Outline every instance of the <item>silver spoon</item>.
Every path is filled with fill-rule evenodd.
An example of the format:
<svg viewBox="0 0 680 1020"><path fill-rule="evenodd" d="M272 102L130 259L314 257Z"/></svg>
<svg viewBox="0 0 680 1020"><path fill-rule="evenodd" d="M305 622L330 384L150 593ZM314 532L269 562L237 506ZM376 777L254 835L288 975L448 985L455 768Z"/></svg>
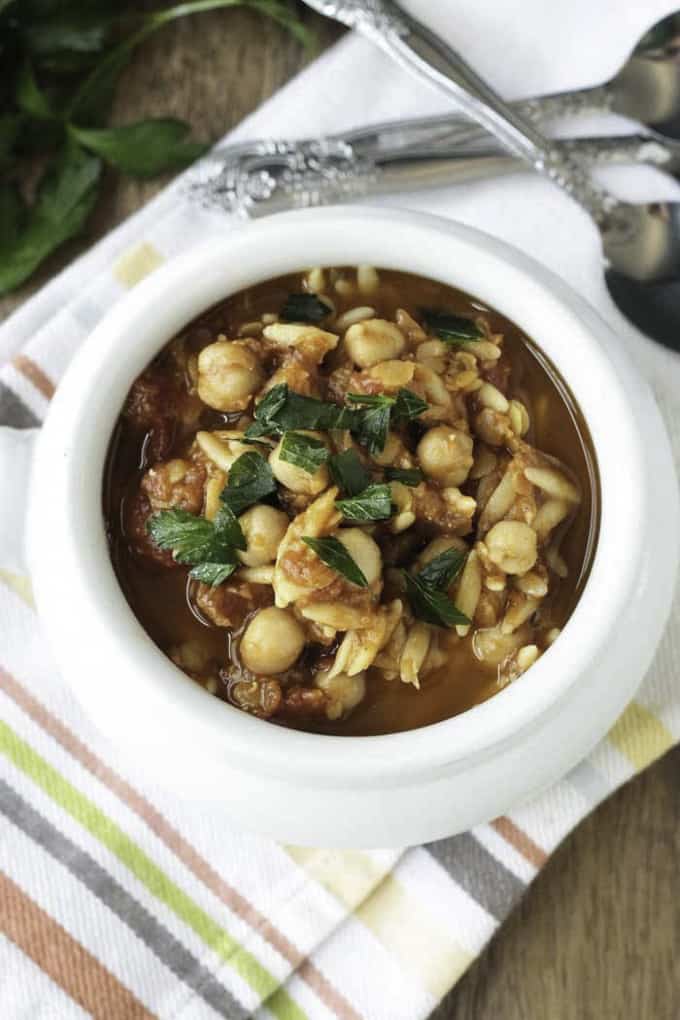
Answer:
<svg viewBox="0 0 680 1020"><path fill-rule="evenodd" d="M657 127L657 134L680 140L680 10L657 22L640 40L618 73L603 85L522 100L512 104L518 112L538 123L593 112L615 112L635 119L644 125ZM353 157L374 159L376 155L391 154L397 149L410 149L419 154L442 147L449 154L454 148L487 146L488 136L477 125L457 116L447 115L395 120L364 126L324 140L327 149L336 141L336 155L349 146ZM201 161L201 174L210 177L210 165L218 170L237 159L288 155L299 150L299 143L272 139L260 139L215 150ZM317 9L329 14L330 9L318 4Z"/></svg>
<svg viewBox="0 0 680 1020"><path fill-rule="evenodd" d="M610 295L624 315L652 338L680 350L680 205L674 202L624 203L594 183L580 165L565 151L546 139L531 121L502 100L467 64L457 52L391 0L305 0L309 6L354 28L376 43L398 63L454 99L463 112L500 141L502 145L566 191L592 218L599 229L607 265L605 276Z"/></svg>
<svg viewBox="0 0 680 1020"><path fill-rule="evenodd" d="M608 81L600 85L517 101L511 104L519 114L537 123L594 112L611 112L627 117L655 130L661 136L680 141L680 11L676 11L659 20L640 39L618 72ZM485 133L476 125L447 116L424 118L420 123L421 136L428 132L430 142L437 141L444 145L479 145ZM324 4L311 2L310 6L320 10ZM414 137L414 145L420 140Z"/></svg>

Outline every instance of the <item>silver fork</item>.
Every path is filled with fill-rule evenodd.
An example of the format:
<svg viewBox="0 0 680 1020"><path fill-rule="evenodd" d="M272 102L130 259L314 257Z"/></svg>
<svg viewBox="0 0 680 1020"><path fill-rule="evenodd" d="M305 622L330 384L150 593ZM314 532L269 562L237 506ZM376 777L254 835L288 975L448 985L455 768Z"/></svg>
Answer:
<svg viewBox="0 0 680 1020"><path fill-rule="evenodd" d="M186 187L191 198L208 208L213 207L248 218L258 218L289 209L326 205L378 195L455 185L528 170L524 162L506 153L491 142L478 150L438 147L418 151L402 147L374 149L354 145L348 136L293 141L253 142L244 153L239 147L216 149L210 156L209 172L194 170L189 175ZM644 164L658 168L680 180L680 143L651 134L565 139L555 141L555 145L588 167L633 164Z"/></svg>

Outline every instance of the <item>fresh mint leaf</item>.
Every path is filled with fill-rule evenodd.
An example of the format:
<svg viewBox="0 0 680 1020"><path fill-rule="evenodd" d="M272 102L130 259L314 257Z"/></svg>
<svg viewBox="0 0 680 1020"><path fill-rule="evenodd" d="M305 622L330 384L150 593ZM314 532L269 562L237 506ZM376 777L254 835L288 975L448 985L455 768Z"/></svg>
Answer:
<svg viewBox="0 0 680 1020"><path fill-rule="evenodd" d="M191 128L185 122L170 118L156 118L112 128L99 130L71 127L70 131L80 144L123 172L135 177L149 177L184 166L193 161L206 151L207 144L187 139Z"/></svg>
<svg viewBox="0 0 680 1020"><path fill-rule="evenodd" d="M227 485L220 495L221 502L237 517L251 506L276 492L276 485L269 463L256 451L248 451L236 459L229 471Z"/></svg>
<svg viewBox="0 0 680 1020"><path fill-rule="evenodd" d="M362 410L356 434L357 441L368 450L369 454L377 454L383 451L386 443L390 424L391 404L383 403Z"/></svg>
<svg viewBox="0 0 680 1020"><path fill-rule="evenodd" d="M152 539L160 548L171 550L177 562L197 565L204 562L231 563L234 557L232 546L213 524L213 522L180 509L161 511L151 516L147 522L147 529Z"/></svg>
<svg viewBox="0 0 680 1020"><path fill-rule="evenodd" d="M399 482L407 486L414 487L418 486L423 480L423 474L421 470L417 468L409 469L402 469L391 467L387 467L384 472L386 480L391 481Z"/></svg>
<svg viewBox="0 0 680 1020"><path fill-rule="evenodd" d="M381 453L384 449L391 421L397 422L414 419L430 406L412 391L403 388L394 396L383 394L372 395L356 393L347 393L346 398L351 404L362 405L355 430L358 441L372 454Z"/></svg>
<svg viewBox="0 0 680 1020"><path fill-rule="evenodd" d="M332 309L315 294L307 293L292 293L288 297L280 313L281 321L288 322L318 324L328 317Z"/></svg>
<svg viewBox="0 0 680 1020"><path fill-rule="evenodd" d="M50 120L55 116L47 98L37 83L31 63L27 59L23 64L18 74L15 86L15 97L17 105L23 112L37 119Z"/></svg>
<svg viewBox="0 0 680 1020"><path fill-rule="evenodd" d="M219 535L221 540L224 540L230 547L244 551L247 549L247 542L238 519L228 504L222 503L212 522L214 529Z"/></svg>
<svg viewBox="0 0 680 1020"><path fill-rule="evenodd" d="M273 387L254 411L255 423L247 429L245 434L247 438L257 438L264 435L280 435L287 431L304 430L316 430L327 431L333 429L352 428L356 423L356 414L351 409L295 393L284 383Z"/></svg>
<svg viewBox="0 0 680 1020"><path fill-rule="evenodd" d="M284 433L279 453L280 459L298 467L310 474L314 474L329 458L329 451L325 444L319 439L292 431Z"/></svg>
<svg viewBox="0 0 680 1020"><path fill-rule="evenodd" d="M371 477L368 471L361 461L355 450L351 448L329 458L328 464L331 475L335 483L347 497L352 497L357 495L368 487L371 482Z"/></svg>
<svg viewBox="0 0 680 1020"><path fill-rule="evenodd" d="M428 410L429 404L415 393L407 388L403 388L398 391L392 412L392 417L395 422L412 420Z"/></svg>
<svg viewBox="0 0 680 1020"><path fill-rule="evenodd" d="M352 404L359 404L371 408L377 408L390 407L395 404L397 398L383 394L373 394L347 393L346 396L347 401Z"/></svg>
<svg viewBox="0 0 680 1020"><path fill-rule="evenodd" d="M410 605L415 617L429 624L440 627L452 627L459 624L469 624L470 620L461 612L457 608L447 594L422 582L420 575L414 576L406 571L402 571L405 580L406 590Z"/></svg>
<svg viewBox="0 0 680 1020"><path fill-rule="evenodd" d="M229 563L213 563L207 562L196 565L191 570L189 576L193 579L214 587L224 582L236 569L239 563L235 560Z"/></svg>
<svg viewBox="0 0 680 1020"><path fill-rule="evenodd" d="M483 334L470 318L458 316L441 310L424 308L419 311L430 331L445 342L457 344L481 338Z"/></svg>
<svg viewBox="0 0 680 1020"><path fill-rule="evenodd" d="M223 505L212 521L180 509L161 511L151 516L147 522L147 529L152 539L160 548L171 550L177 563L193 565L189 575L194 579L214 586L221 583L232 574L238 565L235 549L246 549L246 543L240 525L230 509Z"/></svg>
<svg viewBox="0 0 680 1020"><path fill-rule="evenodd" d="M423 585L440 590L446 591L459 573L467 557L467 553L451 548L432 559L418 574L418 579Z"/></svg>
<svg viewBox="0 0 680 1020"><path fill-rule="evenodd" d="M334 501L336 508L341 511L345 519L357 522L375 521L388 519L392 514L391 488L386 484L374 484L369 486L356 496L347 499Z"/></svg>
<svg viewBox="0 0 680 1020"><path fill-rule="evenodd" d="M37 197L28 214L24 228L14 239L0 248L0 295L23 282L50 253L66 240L78 234L84 225L96 201L101 169L101 161L70 141L63 149L57 160L45 173L39 185Z"/></svg>
<svg viewBox="0 0 680 1020"><path fill-rule="evenodd" d="M360 587L368 587L368 582L365 576L345 547L337 538L331 536L320 538L306 537L302 536L302 541L309 546L324 563L352 583Z"/></svg>

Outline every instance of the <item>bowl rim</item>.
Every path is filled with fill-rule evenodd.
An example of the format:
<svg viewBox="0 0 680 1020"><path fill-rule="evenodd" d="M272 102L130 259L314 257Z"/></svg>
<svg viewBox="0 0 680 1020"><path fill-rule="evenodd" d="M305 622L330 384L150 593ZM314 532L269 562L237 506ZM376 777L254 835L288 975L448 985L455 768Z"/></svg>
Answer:
<svg viewBox="0 0 680 1020"><path fill-rule="evenodd" d="M151 743L145 719L153 718L164 727L162 742L187 749L189 733L201 734L187 757L187 765L237 756L262 773L297 775L312 783L348 782L351 778L399 782L419 771L459 765L514 740L564 698L611 633L643 558L642 525L645 516L644 451L631 400L632 372L605 323L559 279L514 248L479 231L439 217L396 209L343 206L279 214L213 239L168 262L123 298L94 330L64 376L50 409L38 450L29 513L29 550L39 610L46 620L62 666L79 699L101 729L111 729L139 746ZM364 263L425 275L462 288L510 318L545 352L573 394L590 430L600 477L600 530L587 583L559 639L527 673L485 702L461 714L419 729L369 737L331 736L271 726L213 697L188 678L156 647L135 618L119 586L108 554L101 504L104 459L114 423L132 380L176 331L217 300L254 283L311 265ZM49 490L58 506L59 570L47 569L37 511ZM67 646L77 632L64 606L55 606L60 569L70 577L69 592L87 629L86 645L77 652ZM115 692L90 683L93 650L123 665ZM122 359L119 352L129 335L137 340ZM84 393L97 392L97 401L84 400Z"/></svg>

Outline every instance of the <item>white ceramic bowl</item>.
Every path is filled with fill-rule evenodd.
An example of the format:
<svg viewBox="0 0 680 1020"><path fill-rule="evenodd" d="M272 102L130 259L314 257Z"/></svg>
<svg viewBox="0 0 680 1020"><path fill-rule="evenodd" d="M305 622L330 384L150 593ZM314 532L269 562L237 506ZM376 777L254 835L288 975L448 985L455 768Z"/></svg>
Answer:
<svg viewBox="0 0 680 1020"><path fill-rule="evenodd" d="M544 268L493 238L452 222L408 212L350 207L283 214L242 228L170 262L133 290L94 331L60 384L37 447L29 509L29 559L39 611L63 674L100 730L180 796L203 799L241 826L290 842L320 845L368 846L410 844L444 836L500 814L560 776L594 746L630 698L649 664L668 614L677 558L677 493L668 441L657 409L646 386L624 358L614 335L589 307ZM600 474L602 501L600 535L590 576L578 605L556 644L523 676L492 699L457 717L414 731L359 739L314 735L273 726L249 716L210 696L183 674L156 648L134 617L118 585L109 558L102 515L102 470L111 432L131 382L176 331L220 298L271 277L310 266L359 263L406 270L463 288L509 317L542 347L573 392L590 427ZM50 528L42 526L49 505Z"/></svg>

